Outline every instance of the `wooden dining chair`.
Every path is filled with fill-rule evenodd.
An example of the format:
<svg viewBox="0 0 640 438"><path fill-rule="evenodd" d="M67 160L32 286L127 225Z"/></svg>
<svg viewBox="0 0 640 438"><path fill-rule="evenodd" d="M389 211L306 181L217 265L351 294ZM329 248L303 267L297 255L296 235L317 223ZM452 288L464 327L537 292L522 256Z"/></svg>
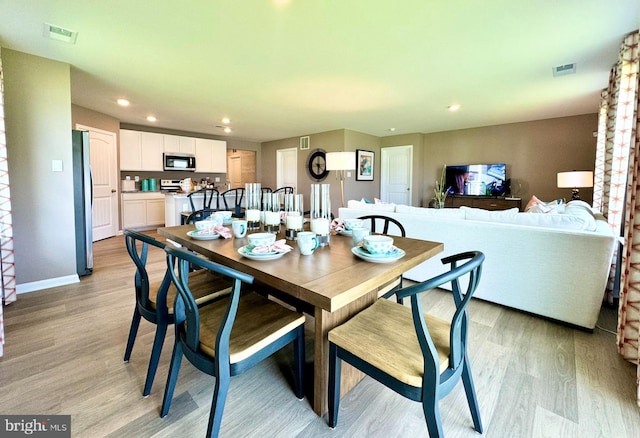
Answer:
<svg viewBox="0 0 640 438"><path fill-rule="evenodd" d="M244 196L245 188L234 188L226 191L220 194L224 204L224 209L229 211L233 211L233 217L239 218L244 216L241 205ZM227 198L233 196L234 200L233 204L231 206Z"/></svg>
<svg viewBox="0 0 640 438"><path fill-rule="evenodd" d="M163 250L166 245L150 236L126 229L124 231L126 248L136 267L134 279L135 296L136 302L124 357L124 362L129 362L140 322L142 318L156 325L156 330L143 392L143 396L148 396L151 390L166 333L167 326L174 323L173 302L177 293L175 286L172 282L169 271L165 270L162 279L152 280L147 272L146 265L150 247ZM198 305L203 305L220 297L230 293L230 283L205 271L191 273L190 277L192 282L192 289Z"/></svg>
<svg viewBox="0 0 640 438"><path fill-rule="evenodd" d="M223 412L231 377L242 373L289 344L293 343L295 396L299 399L303 399L304 333L304 316L267 299L252 291L246 290L253 282L252 276L202 258L183 249L166 247L168 266L179 293L175 303L175 340L161 412L162 418L168 414L183 355L199 370L216 378L207 432L207 437L217 437L220 429ZM224 299L201 308L196 305L188 274L190 264L224 277L233 284L231 294Z"/></svg>
<svg viewBox="0 0 640 438"><path fill-rule="evenodd" d="M438 403L462 379L475 430L481 434L483 430L467 350L469 319L467 308L480 279L484 253L473 251L442 258L442 264L450 264L450 270L424 282L409 286L397 291L398 296L411 298L411 309L390 300L379 300L340 326L329 331L329 357L328 420L330 427L334 428L337 424L340 399L340 384L341 362L345 361L403 396L415 401L421 402L430 438L443 437L442 424ZM425 314L422 309L421 294L450 282L456 310L450 322ZM460 281L463 276L466 281L466 291L461 288Z"/></svg>

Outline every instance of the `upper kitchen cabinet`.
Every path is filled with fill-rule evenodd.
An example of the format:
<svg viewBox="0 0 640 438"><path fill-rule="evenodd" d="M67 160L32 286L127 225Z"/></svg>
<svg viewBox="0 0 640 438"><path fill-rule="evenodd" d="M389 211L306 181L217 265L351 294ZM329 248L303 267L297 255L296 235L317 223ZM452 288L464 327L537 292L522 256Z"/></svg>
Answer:
<svg viewBox="0 0 640 438"><path fill-rule="evenodd" d="M126 130L120 130L120 170L147 171L163 171L164 135L155 133Z"/></svg>
<svg viewBox="0 0 640 438"><path fill-rule="evenodd" d="M167 153L176 153L174 152L185 153L195 155L196 151L195 144L195 138L191 137L187 137L174 135L164 135L164 152Z"/></svg>
<svg viewBox="0 0 640 438"><path fill-rule="evenodd" d="M196 172L211 173L226 173L226 141L196 138L195 140Z"/></svg>

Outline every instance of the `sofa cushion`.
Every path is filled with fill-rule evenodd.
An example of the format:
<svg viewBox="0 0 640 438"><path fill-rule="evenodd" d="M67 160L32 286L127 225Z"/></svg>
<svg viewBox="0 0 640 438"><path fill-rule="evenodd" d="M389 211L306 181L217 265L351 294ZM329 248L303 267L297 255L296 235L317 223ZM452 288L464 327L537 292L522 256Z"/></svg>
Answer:
<svg viewBox="0 0 640 438"><path fill-rule="evenodd" d="M371 204L355 200L349 200L347 206L348 208L352 208L356 209L373 211L380 212L395 212L396 206L395 204Z"/></svg>
<svg viewBox="0 0 640 438"><path fill-rule="evenodd" d="M488 210L463 206L459 208L465 213L465 219L470 220L476 220L488 222L502 222L506 218L518 213L519 209L516 207L510 209L504 210Z"/></svg>
<svg viewBox="0 0 640 438"><path fill-rule="evenodd" d="M589 204L583 201L579 200L575 200L568 203L565 209L565 215L569 215L577 217L584 221L584 230L591 231L595 231L597 227L596 226L596 220L595 215Z"/></svg>
<svg viewBox="0 0 640 438"><path fill-rule="evenodd" d="M449 218L460 219L465 219L465 212L459 208L444 208L440 209L430 208L416 207L404 205L396 205L396 213L413 214L423 217Z"/></svg>
<svg viewBox="0 0 640 438"><path fill-rule="evenodd" d="M554 214L517 212L517 209L504 210L500 211L491 211L466 207L459 207L466 212L466 219L485 222L491 222L549 228L568 230L591 231L596 231L596 221L592 214L578 211L585 208L583 206L575 207L577 214Z"/></svg>

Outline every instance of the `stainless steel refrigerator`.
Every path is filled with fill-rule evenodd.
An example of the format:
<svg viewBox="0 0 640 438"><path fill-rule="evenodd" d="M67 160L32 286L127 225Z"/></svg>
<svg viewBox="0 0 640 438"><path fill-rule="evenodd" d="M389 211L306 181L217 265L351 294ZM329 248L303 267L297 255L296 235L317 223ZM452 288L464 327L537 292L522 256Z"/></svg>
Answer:
<svg viewBox="0 0 640 438"><path fill-rule="evenodd" d="M89 144L89 133L85 131L72 130L73 167L74 204L75 216L76 253L77 267L77 272L79 276L90 275L93 270L93 251L92 218L93 188L90 165Z"/></svg>

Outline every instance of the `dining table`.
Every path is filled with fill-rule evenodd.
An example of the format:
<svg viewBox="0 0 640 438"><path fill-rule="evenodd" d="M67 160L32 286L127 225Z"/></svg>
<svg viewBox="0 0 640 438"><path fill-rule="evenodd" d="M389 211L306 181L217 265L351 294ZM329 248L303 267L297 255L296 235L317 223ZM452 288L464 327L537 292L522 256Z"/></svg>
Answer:
<svg viewBox="0 0 640 438"><path fill-rule="evenodd" d="M338 234L332 235L328 245L317 249L310 255L301 255L294 241L286 241L294 249L280 256L255 259L243 256L244 248L248 243L247 237L239 238L221 238L202 240L193 238L194 224L158 228L158 234L213 261L253 276L255 282L281 292L283 297L293 297L293 302L304 303L313 319L314 335L313 394L311 403L314 411L321 417L327 410L328 366L328 332L365 308L373 304L383 290L387 289L408 270L430 259L444 250L444 243L394 236L394 247L404 250L404 256L391 260L371 260L354 254L352 236ZM342 365L341 396L363 379L364 374L347 364ZM279 233L276 238L284 240L284 233Z"/></svg>

